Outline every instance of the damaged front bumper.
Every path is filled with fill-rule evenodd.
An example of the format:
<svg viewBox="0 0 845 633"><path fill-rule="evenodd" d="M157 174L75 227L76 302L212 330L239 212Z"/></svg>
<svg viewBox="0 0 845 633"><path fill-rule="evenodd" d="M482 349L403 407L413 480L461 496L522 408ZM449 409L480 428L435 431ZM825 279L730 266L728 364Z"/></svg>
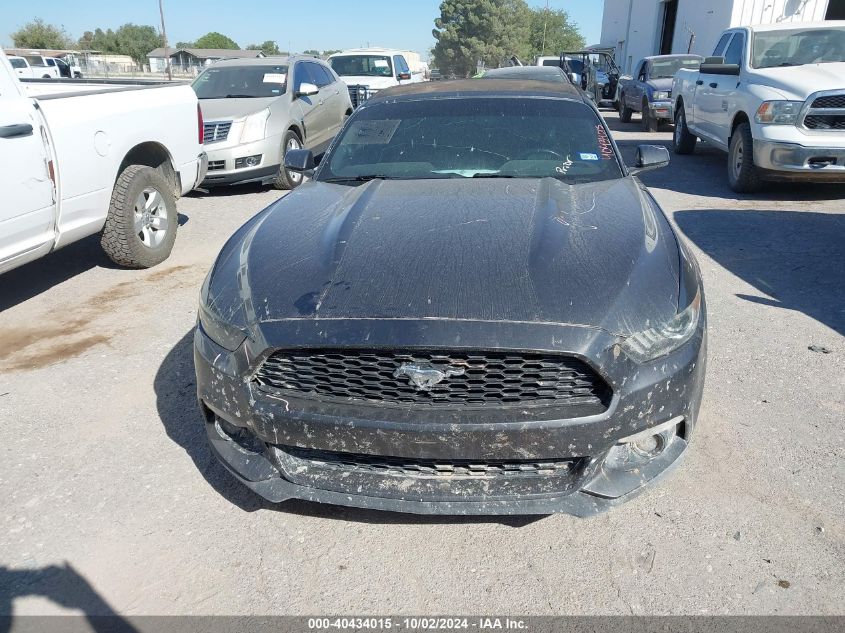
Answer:
<svg viewBox="0 0 845 633"><path fill-rule="evenodd" d="M518 332L507 324L410 321L373 323L346 321L294 320L261 324L258 340L248 339L235 353L223 350L198 328L194 337L199 396L211 449L231 473L245 485L272 502L298 499L373 509L426 514L521 515L563 512L579 516L595 515L633 497L677 465L695 426L704 378L706 342L703 319L695 338L671 355L639 366L619 350L614 336L595 328L541 324L520 326ZM266 392L251 379L269 352L276 348L336 346L369 339L368 346L445 348L443 341L459 340L465 349L520 349L525 329L553 345L547 350L577 356L590 363L614 391L612 399L603 413L578 417L563 417L555 407L522 407L487 410L431 410L317 401ZM667 428L661 449L645 462L620 466L616 451L621 441L656 427Z"/></svg>

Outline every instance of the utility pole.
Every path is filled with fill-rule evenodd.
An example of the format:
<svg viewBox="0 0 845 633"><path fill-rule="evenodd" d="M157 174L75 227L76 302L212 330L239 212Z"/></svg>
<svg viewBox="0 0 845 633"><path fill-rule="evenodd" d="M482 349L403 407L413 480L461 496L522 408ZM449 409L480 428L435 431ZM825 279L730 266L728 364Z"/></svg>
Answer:
<svg viewBox="0 0 845 633"><path fill-rule="evenodd" d="M547 25L549 14L549 0L546 0L546 7L544 17L544 24L542 42L541 56L545 56L545 45L546 37Z"/></svg>
<svg viewBox="0 0 845 633"><path fill-rule="evenodd" d="M172 81L172 72L171 67L165 23L163 7L163 0L159 0L160 17L161 19L162 36L164 41L164 51L166 66L166 70L169 81Z"/></svg>

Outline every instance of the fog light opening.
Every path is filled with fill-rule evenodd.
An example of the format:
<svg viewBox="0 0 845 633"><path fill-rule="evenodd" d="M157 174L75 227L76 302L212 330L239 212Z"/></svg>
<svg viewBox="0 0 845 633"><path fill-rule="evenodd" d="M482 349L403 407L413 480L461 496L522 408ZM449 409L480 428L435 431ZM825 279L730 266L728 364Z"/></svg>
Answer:
<svg viewBox="0 0 845 633"><path fill-rule="evenodd" d="M215 415L215 430L222 439L233 442L240 450L251 453L263 453L266 445L249 429L234 425L223 419Z"/></svg>
<svg viewBox="0 0 845 633"><path fill-rule="evenodd" d="M647 464L652 460L661 456L672 441L679 433L683 424L683 418L679 417L657 426L628 437L620 439L618 443L611 448L605 461L607 467L616 470L634 471Z"/></svg>

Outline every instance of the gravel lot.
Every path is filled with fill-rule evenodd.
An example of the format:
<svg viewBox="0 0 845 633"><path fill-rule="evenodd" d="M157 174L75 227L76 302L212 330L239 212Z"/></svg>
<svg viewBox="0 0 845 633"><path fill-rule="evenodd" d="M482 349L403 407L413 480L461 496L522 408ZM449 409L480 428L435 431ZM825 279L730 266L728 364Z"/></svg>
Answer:
<svg viewBox="0 0 845 633"><path fill-rule="evenodd" d="M235 228L279 196L275 190L249 187L187 197L179 205L183 221L172 259L151 271L124 271L110 266L93 238L0 277L0 415L5 427L0 480L4 508L0 538L0 615L77 612L140 614L317 614L321 613L464 614L845 614L845 464L843 460L845 397L845 187L773 185L765 195L739 198L727 188L723 153L700 147L694 156L673 157L670 167L643 177L697 254L706 283L710 324L709 371L699 429L683 465L660 486L608 514L585 520L565 516L519 519L416 517L293 502L273 508L231 480L207 450L196 405L190 342L199 286L217 251ZM670 143L670 131L649 136L607 114L628 158L638 142Z"/></svg>

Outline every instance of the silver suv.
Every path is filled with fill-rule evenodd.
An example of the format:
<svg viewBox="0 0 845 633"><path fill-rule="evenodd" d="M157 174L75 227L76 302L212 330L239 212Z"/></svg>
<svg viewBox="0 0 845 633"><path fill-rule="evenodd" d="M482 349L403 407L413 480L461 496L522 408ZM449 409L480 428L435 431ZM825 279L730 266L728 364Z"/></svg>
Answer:
<svg viewBox="0 0 845 633"><path fill-rule="evenodd" d="M353 109L346 86L328 65L315 58L294 56L220 61L202 72L192 85L200 101L204 120L204 142L209 161L208 174L201 186L210 187L248 182L273 183L278 189L293 189L301 183L302 175L282 168L284 155L290 149L308 148L316 155L323 153Z"/></svg>

